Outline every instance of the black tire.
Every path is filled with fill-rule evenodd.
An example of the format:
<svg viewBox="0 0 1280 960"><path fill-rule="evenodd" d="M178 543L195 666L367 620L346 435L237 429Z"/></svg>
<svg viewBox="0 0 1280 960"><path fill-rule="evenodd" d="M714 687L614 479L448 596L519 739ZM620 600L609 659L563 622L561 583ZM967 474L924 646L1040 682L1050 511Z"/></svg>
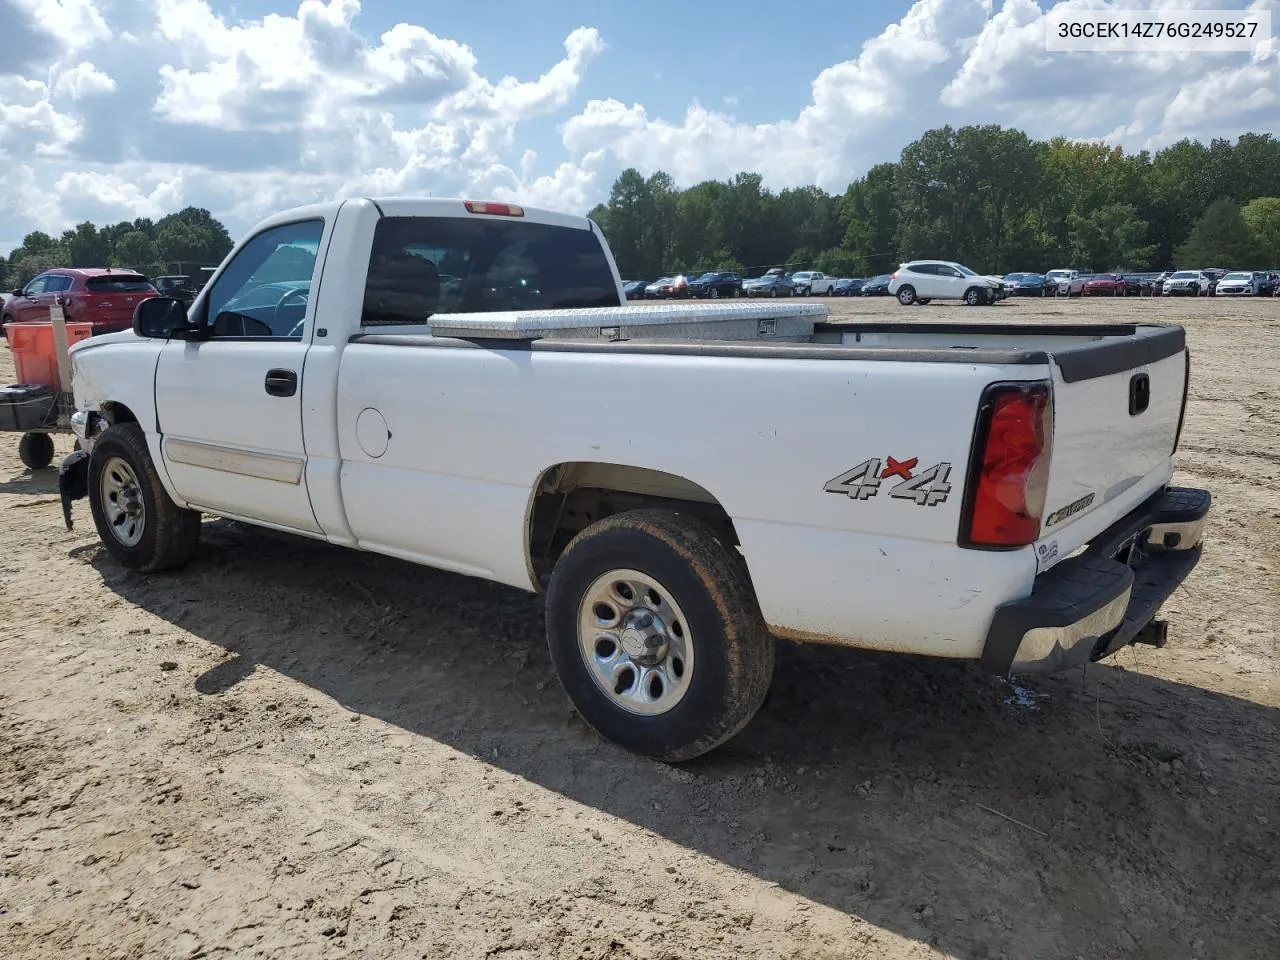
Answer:
<svg viewBox="0 0 1280 960"><path fill-rule="evenodd" d="M915 302L919 305L926 305L931 302L931 298L920 298Z"/></svg>
<svg viewBox="0 0 1280 960"><path fill-rule="evenodd" d="M686 761L708 752L737 734L760 708L772 678L775 645L759 610L744 559L703 521L667 510L644 509L613 515L586 528L571 541L554 568L547 595L546 625L551 659L567 695L583 719L603 737L634 752L668 762ZM686 689L675 704L662 713L642 714L625 709L596 680L579 642L579 618L593 584L613 571L635 571L656 581L672 598L688 625L670 628L670 635L689 638L692 664Z"/></svg>
<svg viewBox="0 0 1280 960"><path fill-rule="evenodd" d="M974 286L967 289L964 295L964 302L970 306L977 306L982 304L985 299L983 292L979 287Z"/></svg>
<svg viewBox="0 0 1280 960"><path fill-rule="evenodd" d="M897 292L896 297L899 303L903 306L910 306L915 304L917 299L914 287L910 285L903 285Z"/></svg>
<svg viewBox="0 0 1280 960"><path fill-rule="evenodd" d="M189 560L195 549L201 528L201 514L181 507L170 498L160 481L149 453L142 428L136 422L112 425L100 435L93 447L89 463L89 496L91 512L100 537L108 552L125 567L142 572L151 573L181 566ZM104 501L103 478L105 469L116 460L123 461L132 472L136 499L141 505L140 535L135 543L126 543L112 526Z"/></svg>
<svg viewBox="0 0 1280 960"><path fill-rule="evenodd" d="M718 288L712 287L709 294L710 298L714 299L718 299L720 295Z"/></svg>
<svg viewBox="0 0 1280 960"><path fill-rule="evenodd" d="M30 469L35 470L46 468L51 464L54 457L54 444L52 438L48 434L39 432L29 432L23 434L19 442L18 452L21 462Z"/></svg>

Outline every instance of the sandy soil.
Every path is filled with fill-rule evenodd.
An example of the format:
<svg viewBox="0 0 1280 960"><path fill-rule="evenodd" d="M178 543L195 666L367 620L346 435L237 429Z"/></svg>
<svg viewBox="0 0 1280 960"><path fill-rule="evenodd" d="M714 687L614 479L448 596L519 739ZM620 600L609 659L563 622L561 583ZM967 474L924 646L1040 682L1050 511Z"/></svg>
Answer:
<svg viewBox="0 0 1280 960"><path fill-rule="evenodd" d="M573 716L548 667L538 600L498 586L211 520L196 561L181 573L151 578L125 573L100 549L83 502L73 532L63 529L52 471L26 472L16 457L16 435L0 442L0 958L118 958L743 958L1274 958L1280 955L1280 674L1280 302L1103 300L1011 302L985 312L938 304L911 311L914 318L1184 321L1193 350L1194 388L1178 463L1180 481L1208 486L1218 499L1204 563L1166 608L1172 623L1170 647L1124 651L1109 665L1012 686L962 664L784 645L770 702L738 739L700 762L677 770L638 759L600 741ZM905 316L892 300L831 301L835 314ZM0 383L13 374L0 351Z"/></svg>

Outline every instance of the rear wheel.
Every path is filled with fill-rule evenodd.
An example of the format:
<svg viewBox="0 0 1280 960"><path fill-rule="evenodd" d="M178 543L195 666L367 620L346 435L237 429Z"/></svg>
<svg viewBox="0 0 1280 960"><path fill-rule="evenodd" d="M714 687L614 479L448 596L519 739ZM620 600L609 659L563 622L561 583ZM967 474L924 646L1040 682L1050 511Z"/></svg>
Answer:
<svg viewBox="0 0 1280 960"><path fill-rule="evenodd" d="M764 698L773 672L774 642L760 614L743 558L702 521L670 511L646 509L619 514L593 524L574 537L554 568L547 596L547 632L551 658L566 693L584 720L602 736L631 750L671 763L699 756L734 736L755 714Z"/></svg>
<svg viewBox="0 0 1280 960"><path fill-rule="evenodd" d="M916 302L920 305L926 305L931 302L931 298L919 298Z"/></svg>
<svg viewBox="0 0 1280 960"><path fill-rule="evenodd" d="M112 425L96 439L89 462L89 497L91 511L100 537L109 553L126 567L144 572L156 572L182 565L190 559L198 540L201 518L199 513L177 506L162 486L149 453L142 428L136 422Z"/></svg>
<svg viewBox="0 0 1280 960"><path fill-rule="evenodd" d="M54 456L54 442L49 434L38 432L23 433L19 443L18 452L20 460L24 465L33 470L42 469L49 466Z"/></svg>

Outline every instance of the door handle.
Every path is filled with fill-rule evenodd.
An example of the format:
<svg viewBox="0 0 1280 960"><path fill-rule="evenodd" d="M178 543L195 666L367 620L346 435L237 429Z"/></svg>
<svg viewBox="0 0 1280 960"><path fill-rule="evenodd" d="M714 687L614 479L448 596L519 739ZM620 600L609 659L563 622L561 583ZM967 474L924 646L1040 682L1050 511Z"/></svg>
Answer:
<svg viewBox="0 0 1280 960"><path fill-rule="evenodd" d="M297 392L298 376L295 371L284 369L272 369L267 372L265 380L265 389L269 395L281 397L291 397Z"/></svg>

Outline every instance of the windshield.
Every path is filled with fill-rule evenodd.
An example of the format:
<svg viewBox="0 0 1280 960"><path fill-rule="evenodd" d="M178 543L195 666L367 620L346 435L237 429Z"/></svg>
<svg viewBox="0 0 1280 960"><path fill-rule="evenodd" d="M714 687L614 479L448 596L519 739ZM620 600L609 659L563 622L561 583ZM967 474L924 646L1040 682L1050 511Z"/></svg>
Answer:
<svg viewBox="0 0 1280 960"><path fill-rule="evenodd" d="M1252 279L1252 274L1245 272L1234 272L1222 277L1223 281L1230 280L1248 281Z"/></svg>
<svg viewBox="0 0 1280 960"><path fill-rule="evenodd" d="M1173 274L1171 279L1194 279L1198 277L1198 273L1191 271L1180 271Z"/></svg>
<svg viewBox="0 0 1280 960"><path fill-rule="evenodd" d="M1011 273L1006 275L1005 279L1015 280L1030 279L1038 278L1039 274L1029 273Z"/></svg>
<svg viewBox="0 0 1280 960"><path fill-rule="evenodd" d="M956 268L963 274L967 276L974 277L978 276L975 272L964 266L959 264L955 264Z"/></svg>
<svg viewBox="0 0 1280 960"><path fill-rule="evenodd" d="M698 279L706 281L714 280L718 278L719 274L713 272L703 273Z"/></svg>

